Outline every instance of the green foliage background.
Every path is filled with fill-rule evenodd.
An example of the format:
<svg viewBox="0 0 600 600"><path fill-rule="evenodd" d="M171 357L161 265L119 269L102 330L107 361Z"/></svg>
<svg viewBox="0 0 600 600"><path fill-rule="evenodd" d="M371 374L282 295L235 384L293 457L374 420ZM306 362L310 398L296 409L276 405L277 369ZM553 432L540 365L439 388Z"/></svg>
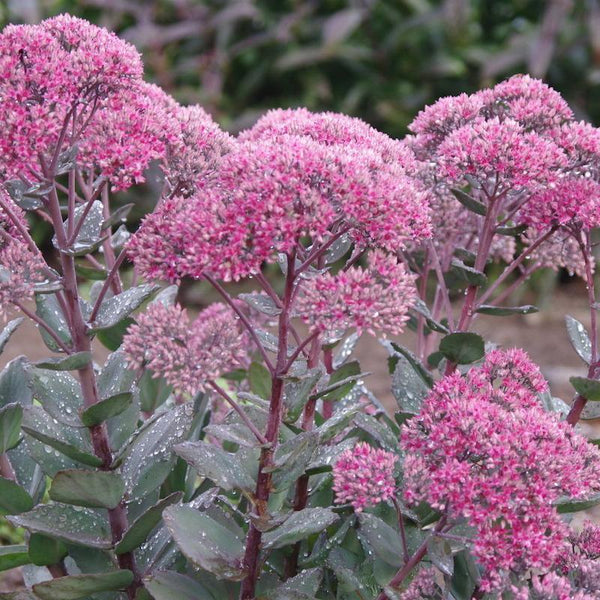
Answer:
<svg viewBox="0 0 600 600"><path fill-rule="evenodd" d="M517 72L527 72L545 79L563 93L581 117L597 123L600 119L600 1L592 0L160 0L6 0L1 7L0 22L35 22L49 15L68 12L109 27L134 43L143 52L149 78L163 86L185 103L200 102L228 128L234 131L250 123L268 107L304 105L315 110L336 110L359 116L381 129L400 137L419 108L441 96L472 91Z"/></svg>

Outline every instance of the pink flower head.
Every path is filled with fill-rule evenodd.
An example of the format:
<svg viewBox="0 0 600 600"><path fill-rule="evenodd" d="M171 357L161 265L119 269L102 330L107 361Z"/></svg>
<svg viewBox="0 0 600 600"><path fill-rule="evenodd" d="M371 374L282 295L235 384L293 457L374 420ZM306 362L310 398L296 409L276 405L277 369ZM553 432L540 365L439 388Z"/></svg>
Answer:
<svg viewBox="0 0 600 600"><path fill-rule="evenodd" d="M384 334L396 335L402 332L408 319L408 310L413 304L416 298L416 289L414 283L414 276L393 256L380 251L372 251L369 255L367 268L352 267L346 271L341 271L335 275L328 273L311 278L303 285L302 294L298 299L297 310L302 319L314 329L333 334L338 331L354 328L359 332L366 331L374 335L376 330Z"/></svg>
<svg viewBox="0 0 600 600"><path fill-rule="evenodd" d="M227 280L237 279L257 272L263 262L274 260L278 253L286 253L306 238L317 243L325 241L336 229L347 228L361 245L397 250L408 240L426 237L430 234L429 210L425 194L400 166L385 163L375 152L319 144L309 137L283 134L276 138L238 143L220 160L219 173L187 200L171 200L159 206L156 214L148 217L131 242L131 254L147 276L198 277L208 274ZM154 247L154 256L170 258L164 266L144 251ZM174 219L170 211L176 211L178 218Z"/></svg>
<svg viewBox="0 0 600 600"><path fill-rule="evenodd" d="M386 501L394 497L396 486L394 475L394 467L398 456L389 452L374 448L365 442L358 442L354 448L344 451L338 459L333 468L333 489L335 493L335 501L341 504L350 503L356 512L361 512L366 508Z"/></svg>
<svg viewBox="0 0 600 600"><path fill-rule="evenodd" d="M3 134L0 143L1 162L0 167L3 177L15 177L21 172L29 174L28 165L37 164L38 152L49 160L54 152L66 117L71 111L75 128L68 128L62 147L67 148L75 141L70 138L74 129L80 129L98 108L105 106L142 76L142 63L135 48L104 29L68 15L62 15L35 25L8 25L0 36L0 119L3 124Z"/></svg>
<svg viewBox="0 0 600 600"><path fill-rule="evenodd" d="M282 109L270 110L251 128L240 135L240 141L255 141L275 138L289 135L305 137L325 146L351 146L377 153L385 163L393 163L410 170L414 164L414 158L403 142L392 138L372 127L360 119L334 112L314 113L304 108Z"/></svg>
<svg viewBox="0 0 600 600"><path fill-rule="evenodd" d="M222 157L233 149L235 144L234 138L220 128L203 108L199 106L190 106L186 107L176 106L172 112L177 126L177 136L168 144L164 167L166 177L171 189L183 195L188 196L214 178L218 171Z"/></svg>
<svg viewBox="0 0 600 600"><path fill-rule="evenodd" d="M552 187L541 190L533 195L520 212L519 221L533 226L539 231L543 231L555 226L567 226L571 230L590 230L600 225L600 184L592 179L581 177L564 177Z"/></svg>
<svg viewBox="0 0 600 600"><path fill-rule="evenodd" d="M466 519L476 531L473 552L485 570L483 587L488 590L503 587L510 572L523 574L532 569L549 569L567 549L568 530L553 505L561 496L584 497L597 490L600 471L600 451L589 443L556 415L545 411L536 396L546 388L537 369L522 351L504 352L496 351L479 367L473 367L464 377L457 373L440 380L424 402L421 413L409 422L402 435L402 446L406 453L405 468L406 496L409 502L427 501L436 509L447 512L451 519Z"/></svg>
<svg viewBox="0 0 600 600"><path fill-rule="evenodd" d="M463 182L466 174L473 177L487 190L496 194L506 191L521 191L525 189L536 189L540 186L555 182L558 170L567 164L566 157L560 148L553 142L533 132L528 132L514 120L500 121L497 117L489 120L477 120L468 124L449 135L439 147L439 160L443 174L454 182Z"/></svg>
<svg viewBox="0 0 600 600"><path fill-rule="evenodd" d="M539 131L560 125L564 122L573 119L573 113L566 102L559 93L543 82L528 75L516 75L499 83L490 90L485 90L478 95L487 103L486 109L494 114L506 117L518 122L528 129Z"/></svg>
<svg viewBox="0 0 600 600"><path fill-rule="evenodd" d="M146 311L138 316L135 324L131 325L124 339L123 348L129 363L136 368L146 366L151 369L156 377L164 377L176 390L190 394L204 390L208 382L239 366L247 355L247 338L241 332L236 316L230 308L220 304L214 304L203 310L195 320L190 322L186 310L176 306L167 306L157 302L150 305Z"/></svg>
<svg viewBox="0 0 600 600"><path fill-rule="evenodd" d="M417 116L409 126L410 130L417 135L421 144L428 148L433 148L441 143L445 137L478 117L484 105L482 98L477 95L468 95L463 93L459 95L440 98L433 104L420 111Z"/></svg>

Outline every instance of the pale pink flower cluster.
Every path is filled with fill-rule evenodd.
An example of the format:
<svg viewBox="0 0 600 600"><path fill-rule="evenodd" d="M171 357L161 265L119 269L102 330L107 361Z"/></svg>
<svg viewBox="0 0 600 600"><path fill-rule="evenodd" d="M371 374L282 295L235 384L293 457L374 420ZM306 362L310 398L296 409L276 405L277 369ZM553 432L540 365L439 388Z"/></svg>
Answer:
<svg viewBox="0 0 600 600"><path fill-rule="evenodd" d="M10 305L16 302L27 302L33 297L33 285L46 279L43 274L46 265L38 252L34 254L25 241L19 229L4 211L0 207L0 227L1 231L0 242L0 317L4 318ZM20 227L24 230L28 229L26 220L20 208L13 203L4 191L0 190L3 201L10 206L10 210L14 217L20 221Z"/></svg>
<svg viewBox="0 0 600 600"><path fill-rule="evenodd" d="M428 567L422 567L415 576L408 586L399 596L399 600L442 600L441 590L435 580L435 569Z"/></svg>
<svg viewBox="0 0 600 600"><path fill-rule="evenodd" d="M531 588L527 587L523 587L519 589L513 589L514 593L514 600L597 600L598 596L589 594L581 590L576 591L572 587L569 579L551 572L543 576L533 576Z"/></svg>
<svg viewBox="0 0 600 600"><path fill-rule="evenodd" d="M350 503L356 512L362 512L365 508L377 505L394 497L396 490L394 471L397 456L381 449L377 449L364 442L359 442L351 449L346 450L340 455L333 468L333 490L335 494L335 502L341 504Z"/></svg>
<svg viewBox="0 0 600 600"><path fill-rule="evenodd" d="M368 253L368 267L351 267L336 274L328 273L316 275L304 284L296 305L297 312L312 329L333 334L339 331L354 328L360 333L366 331L375 336L377 331L383 334L397 335L401 333L408 319L408 310L414 303L417 296L414 276L393 256L379 250Z"/></svg>
<svg viewBox="0 0 600 600"><path fill-rule="evenodd" d="M472 368L465 376L455 373L439 381L424 402L421 413L409 422L402 435L402 447L406 453L405 468L406 497L409 502L427 501L436 509L447 512L451 520L465 518L477 531L473 544L473 552L485 570L484 587L490 589L503 586L510 572L523 574L531 569L550 569L567 546L568 530L553 505L562 496L584 498L597 489L600 472L600 452L554 413L545 412L537 395L548 388L538 369L521 350L489 352L482 366Z"/></svg>
<svg viewBox="0 0 600 600"><path fill-rule="evenodd" d="M178 306L168 306L158 302L150 305L146 311L136 317L136 323L130 326L123 342L123 348L129 363L136 368L148 367L156 377L162 377L178 391L192 394L206 389L207 384L227 372L239 367L247 356L248 340L242 332L234 311L222 304L214 304L205 309L191 323L185 309Z"/></svg>
<svg viewBox="0 0 600 600"><path fill-rule="evenodd" d="M130 251L139 269L148 277L179 278L185 276L200 277L207 273L226 280L237 279L257 272L263 262L272 260L280 253L290 252L302 239L310 238L315 244L323 241L341 228L347 228L358 243L395 251L409 240L430 236L430 224L426 193L401 162L408 152L388 138L390 150L383 145L381 151L360 145L370 129L359 121L339 115L326 115L328 136L302 131L295 135L286 131L273 133L263 123L245 133L219 162L217 175L204 183L204 187L186 201L182 199L162 204L152 216L148 216L131 242ZM323 116L301 111L306 127L314 120L316 131L323 125ZM290 130L295 131L296 111L290 111L278 116L291 118ZM152 257L168 256L174 259L164 267ZM331 143L332 138L344 140L354 135L357 141L353 143ZM174 207L178 214L177 220L171 217ZM367 133L355 133L366 127Z"/></svg>

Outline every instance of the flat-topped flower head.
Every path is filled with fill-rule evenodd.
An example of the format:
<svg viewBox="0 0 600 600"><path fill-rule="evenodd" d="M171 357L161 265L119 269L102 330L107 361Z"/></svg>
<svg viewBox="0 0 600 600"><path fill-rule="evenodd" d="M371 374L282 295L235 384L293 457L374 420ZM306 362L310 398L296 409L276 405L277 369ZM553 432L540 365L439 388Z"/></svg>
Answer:
<svg viewBox="0 0 600 600"><path fill-rule="evenodd" d="M384 335L398 335L403 331L408 318L408 311L416 299L415 277L393 256L380 251L371 251L368 256L368 267L352 267L336 274L326 273L310 279L304 284L297 305L298 314L313 329L330 335L353 328L360 333L366 331L374 335L378 332Z"/></svg>
<svg viewBox="0 0 600 600"><path fill-rule="evenodd" d="M504 116L518 122L528 129L539 131L557 126L573 118L573 113L564 98L555 90L540 80L527 75L519 74L499 83L490 90L484 90L477 95L482 98L486 106L484 111L501 117Z"/></svg>
<svg viewBox="0 0 600 600"><path fill-rule="evenodd" d="M399 600L442 600L442 591L436 581L436 574L435 569L428 567L421 567L420 569L408 586L399 596Z"/></svg>
<svg viewBox="0 0 600 600"><path fill-rule="evenodd" d="M419 415L411 420L402 432L402 447L406 453L405 468L406 497L409 502L427 501L436 509L447 512L450 519L466 519L476 531L472 551L485 570L484 589L498 589L505 585L510 573L524 574L531 569L548 570L568 548L568 529L553 505L562 496L582 498L597 490L600 471L600 452L554 413L545 412L537 394L547 388L538 371L522 351L507 351L494 351L481 367L473 367L465 376L455 373L439 381L425 401Z"/></svg>
<svg viewBox="0 0 600 600"><path fill-rule="evenodd" d="M589 594L582 590L575 590L567 577L562 577L552 572L542 576L537 575L532 578L532 583L531 587L513 588L514 600L597 600L598 596L595 594Z"/></svg>
<svg viewBox="0 0 600 600"><path fill-rule="evenodd" d="M566 155L554 142L535 133L526 131L520 124L512 120L501 120L496 117L488 120L478 119L466 125L450 134L439 147L439 162L442 172L449 180L460 184L466 182L466 175L474 178L491 196L510 191L526 191L550 184L556 181L560 169L567 165Z"/></svg>
<svg viewBox="0 0 600 600"><path fill-rule="evenodd" d="M135 324L131 325L124 339L123 348L129 364L136 368L149 367L156 377L163 377L176 390L190 394L205 390L209 382L241 365L247 354L248 340L241 330L234 312L227 306L215 303L204 310L191 322L186 310L176 306L167 306L159 302L151 304L145 312L137 316Z"/></svg>
<svg viewBox="0 0 600 600"><path fill-rule="evenodd" d="M283 134L275 138L237 143L220 161L217 174L186 201L178 200L159 206L156 215L148 217L131 242L131 254L149 276L164 276L166 268L172 275L198 277L208 274L227 280L237 279L256 273L264 262L275 261L279 253L286 253L307 240L320 244L340 230L347 231L361 247L378 247L396 251L408 241L428 237L431 233L427 195L402 167L384 163L376 152L319 144L309 137ZM145 255L143 249L154 247L157 254L172 258L164 268ZM173 223L168 211L177 210L178 219Z"/></svg>
<svg viewBox="0 0 600 600"><path fill-rule="evenodd" d="M341 504L350 503L356 512L362 512L365 508L374 506L394 497L396 489L394 470L397 456L384 450L374 448L365 442L358 442L354 448L344 451L339 457L333 468L333 489L335 493L335 501Z"/></svg>
<svg viewBox="0 0 600 600"><path fill-rule="evenodd" d="M252 128L240 134L240 141L253 141L276 138L289 135L306 137L317 143L329 146L351 146L377 153L385 163L394 163L409 170L414 166L414 158L402 141L393 139L379 131L360 119L333 112L314 113L304 108L295 109L277 109L268 111Z"/></svg>

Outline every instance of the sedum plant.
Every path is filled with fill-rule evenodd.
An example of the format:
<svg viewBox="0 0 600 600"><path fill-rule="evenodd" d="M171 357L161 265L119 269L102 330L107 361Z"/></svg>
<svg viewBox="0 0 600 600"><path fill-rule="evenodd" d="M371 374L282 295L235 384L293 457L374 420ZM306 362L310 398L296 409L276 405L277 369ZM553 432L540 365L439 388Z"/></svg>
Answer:
<svg viewBox="0 0 600 600"><path fill-rule="evenodd" d="M65 15L31 26L8 26L0 35L0 113L3 125L0 206L0 306L3 314L23 313L3 328L1 348L25 318L33 320L50 355L39 362L19 356L0 372L0 507L10 523L26 530L24 544L0 547L0 569L22 566L27 590L3 595L14 600L175 600L231 598L277 600L592 599L600 597L600 528L576 515L600 502L600 451L576 430L579 420L597 418L600 392L592 230L597 226L600 197L600 132L589 124L577 122L561 96L541 82L522 75L475 94L442 99L419 113L406 140L393 140L356 118L297 109L271 111L235 138L222 131L200 107L182 107L160 89L144 82L140 57L131 46L101 28ZM589 369L587 376L571 378L577 395L571 405L552 397L542 373L522 349L500 349L471 330L477 318L534 313L534 306L506 306L506 298L538 268L566 266L587 282L592 330L568 316L567 326L573 345ZM369 390L353 349L362 333L382 337L398 407L392 418ZM133 234L121 196L150 177L160 195L155 209ZM178 285L185 279L206 281L220 299L192 316L178 302ZM27 213L49 222L53 248L41 250L30 236ZM416 332L413 351L400 345L397 336L410 328ZM488 279L492 262L501 264L499 277Z"/></svg>

